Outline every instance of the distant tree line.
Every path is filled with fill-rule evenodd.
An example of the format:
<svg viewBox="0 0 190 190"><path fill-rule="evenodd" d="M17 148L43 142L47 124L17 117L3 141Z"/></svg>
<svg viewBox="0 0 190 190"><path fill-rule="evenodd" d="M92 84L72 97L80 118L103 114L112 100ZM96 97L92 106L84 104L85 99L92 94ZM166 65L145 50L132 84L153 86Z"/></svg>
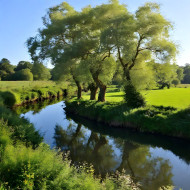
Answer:
<svg viewBox="0 0 190 190"><path fill-rule="evenodd" d="M0 62L0 79L3 81L24 81L43 80L47 80L51 79L51 77L50 70L43 65L43 64L38 62L34 62L33 64L27 61L20 61L17 66L11 64L9 60L5 58L2 58Z"/></svg>
<svg viewBox="0 0 190 190"><path fill-rule="evenodd" d="M172 84L176 86L181 83L184 84L190 84L190 64L187 63L185 66L182 66L167 64L152 63L146 71L149 71L143 74L143 69L138 69L131 75L135 84L138 83L139 88L150 88L154 86L153 83L157 85L159 88L170 87ZM9 60L3 57L0 62L0 79L3 81L21 81L44 80L58 80L60 76L59 77L59 72L56 67L50 70L44 66L44 64L37 62L31 63L27 61L20 61L16 66L11 64ZM114 68L112 63L107 63L107 68L102 71L107 77L107 81L111 84L122 85L123 81L122 74L122 69L119 64L112 60L116 65ZM145 75L151 76L153 77L151 82L147 80ZM143 76L143 80L138 79L138 72L140 72ZM80 78L81 72L79 67L78 72L75 76ZM107 74L112 70L113 70L111 78ZM81 74L86 75L86 71ZM83 80L85 78L83 75ZM88 78L90 76L85 76ZM82 85L85 86L85 84ZM136 78L136 82L135 81Z"/></svg>

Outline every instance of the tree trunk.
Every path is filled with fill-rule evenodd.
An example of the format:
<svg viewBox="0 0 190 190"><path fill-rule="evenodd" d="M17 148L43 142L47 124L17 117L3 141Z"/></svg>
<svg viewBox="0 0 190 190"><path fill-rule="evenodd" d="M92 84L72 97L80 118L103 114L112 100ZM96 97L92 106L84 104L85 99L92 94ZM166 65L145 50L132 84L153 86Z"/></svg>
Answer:
<svg viewBox="0 0 190 190"><path fill-rule="evenodd" d="M107 87L104 85L103 84L100 88L99 86L100 90L98 97L98 101L105 102L105 98L106 90Z"/></svg>
<svg viewBox="0 0 190 190"><path fill-rule="evenodd" d="M130 72L128 68L124 67L124 72L126 80L129 82L131 81Z"/></svg>
<svg viewBox="0 0 190 190"><path fill-rule="evenodd" d="M96 100L96 96L98 88L98 87L95 83L91 83L89 86L89 88L91 92L90 96L90 100Z"/></svg>
<svg viewBox="0 0 190 190"><path fill-rule="evenodd" d="M100 74L96 73L92 73L93 80L94 80L96 84L99 88L100 90L98 98L98 101L105 102L105 95L107 87L107 86L102 83L103 82L99 80L98 75Z"/></svg>
<svg viewBox="0 0 190 190"><path fill-rule="evenodd" d="M82 95L82 88L80 84L80 82L78 86L77 84L78 89L77 94L77 99L81 99Z"/></svg>
<svg viewBox="0 0 190 190"><path fill-rule="evenodd" d="M77 92L77 99L81 99L82 95L82 88L81 84L76 78L73 74L72 77L73 75L73 80L74 80L76 84L78 89Z"/></svg>

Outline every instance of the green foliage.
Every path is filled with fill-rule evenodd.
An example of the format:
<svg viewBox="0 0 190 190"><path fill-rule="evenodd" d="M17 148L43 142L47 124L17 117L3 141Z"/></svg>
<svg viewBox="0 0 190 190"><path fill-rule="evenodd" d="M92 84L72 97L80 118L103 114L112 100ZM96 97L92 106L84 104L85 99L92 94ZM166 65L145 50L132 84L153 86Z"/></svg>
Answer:
<svg viewBox="0 0 190 190"><path fill-rule="evenodd" d="M11 65L9 60L5 58L3 58L2 60L1 58L0 65L0 76L1 80L7 80L11 77L9 76L14 73L14 67Z"/></svg>
<svg viewBox="0 0 190 190"><path fill-rule="evenodd" d="M32 64L30 62L24 61L20 61L14 70L17 71L19 71L23 69L27 69L31 70L32 68Z"/></svg>
<svg viewBox="0 0 190 190"><path fill-rule="evenodd" d="M12 80L17 81L33 81L33 75L30 70L31 69L26 68L26 69L19 70L14 73L12 77Z"/></svg>
<svg viewBox="0 0 190 190"><path fill-rule="evenodd" d="M141 93L137 91L135 87L132 83L127 83L124 88L125 94L125 96L124 97L128 107L136 108L145 106L146 102L145 104L145 98L140 94Z"/></svg>
<svg viewBox="0 0 190 190"><path fill-rule="evenodd" d="M132 83L138 91L139 90L152 89L156 87L156 82L155 77L156 79L154 71L151 66L150 63L141 62L137 64L136 64L133 68L130 73Z"/></svg>
<svg viewBox="0 0 190 190"><path fill-rule="evenodd" d="M180 82L181 84L181 82L184 78L184 72L183 74L184 70L183 67L179 67L178 65L177 70L177 78L178 78Z"/></svg>
<svg viewBox="0 0 190 190"><path fill-rule="evenodd" d="M6 71L2 70L0 70L0 74L1 80L6 80L6 79L8 75L8 73Z"/></svg>
<svg viewBox="0 0 190 190"><path fill-rule="evenodd" d="M173 83L176 87L179 83L180 85L180 80L179 79L175 79L172 81L172 85Z"/></svg>
<svg viewBox="0 0 190 190"><path fill-rule="evenodd" d="M18 140L18 139L24 141L27 146L32 145L33 147L37 147L42 141L42 139L43 139L35 129L33 125L28 122L28 121L18 117L18 115L17 115L10 110L5 107L6 106L1 105L0 108L0 119L1 119L5 120L12 130L12 133L11 138L15 140L15 141Z"/></svg>
<svg viewBox="0 0 190 190"><path fill-rule="evenodd" d="M176 65L172 65L168 63L161 64L157 63L152 63L153 70L154 70L157 84L161 90L162 89L166 86L169 88L172 83L173 80L177 78L176 67Z"/></svg>
<svg viewBox="0 0 190 190"><path fill-rule="evenodd" d="M6 106L11 107L17 103L18 99L17 98L18 96L14 93L10 91L3 91L5 92L0 92L0 95L3 100L3 102Z"/></svg>
<svg viewBox="0 0 190 190"><path fill-rule="evenodd" d="M100 90L99 97L99 101L105 101L105 95L106 85L110 83L113 77L116 76L121 79L122 78L131 82L139 89L149 89L155 86L155 79L160 85L160 81L149 65L155 62L162 63L170 69L173 74L168 74L169 79L164 76L164 83L169 87L174 78L172 65L168 64L174 62L177 50L176 46L170 39L170 32L172 29L172 24L161 15L159 5L155 3L147 3L138 9L135 13L131 13L127 10L126 6L121 4L117 0L113 0L106 4L99 5L95 7L87 7L79 11L75 11L69 4L64 3L49 9L45 18L43 18L44 26L36 37L30 38L27 42L29 51L33 60L43 60L51 58L52 62L55 66L52 72L54 79L58 79L65 72L67 76L72 76L78 88L79 93L81 90L81 83L96 83ZM117 75L114 75L117 67L117 63L121 63L122 73L117 69ZM116 64L115 56L118 59Z"/></svg>
<svg viewBox="0 0 190 190"><path fill-rule="evenodd" d="M8 73L9 74L13 73L14 71L14 67L11 65L9 60L4 58L2 60L1 58L0 65L0 70L2 70Z"/></svg>
<svg viewBox="0 0 190 190"><path fill-rule="evenodd" d="M50 71L45 67L42 63L34 62L32 69L32 73L33 73L34 80L43 80L41 81L45 80L49 80L51 77Z"/></svg>

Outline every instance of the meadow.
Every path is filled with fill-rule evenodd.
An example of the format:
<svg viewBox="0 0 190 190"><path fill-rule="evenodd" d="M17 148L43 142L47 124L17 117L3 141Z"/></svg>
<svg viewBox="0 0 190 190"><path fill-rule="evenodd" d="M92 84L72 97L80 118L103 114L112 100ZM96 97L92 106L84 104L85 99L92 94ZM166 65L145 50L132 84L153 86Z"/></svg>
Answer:
<svg viewBox="0 0 190 190"><path fill-rule="evenodd" d="M0 81L0 91L12 90L19 89L25 89L32 88L41 87L52 86L56 85L56 83L52 81Z"/></svg>
<svg viewBox="0 0 190 190"><path fill-rule="evenodd" d="M180 109L184 109L190 106L190 88L182 88L180 84L180 86L176 88L165 89L159 90L160 89L155 90L151 90L143 91L141 92L144 97L145 97L147 104L147 105L164 106L169 106L174 107ZM109 86L109 87L106 94L106 101L111 102L119 102L123 101L124 93L123 91L119 91L115 86ZM89 100L89 95L87 94L83 96L82 96L84 100Z"/></svg>

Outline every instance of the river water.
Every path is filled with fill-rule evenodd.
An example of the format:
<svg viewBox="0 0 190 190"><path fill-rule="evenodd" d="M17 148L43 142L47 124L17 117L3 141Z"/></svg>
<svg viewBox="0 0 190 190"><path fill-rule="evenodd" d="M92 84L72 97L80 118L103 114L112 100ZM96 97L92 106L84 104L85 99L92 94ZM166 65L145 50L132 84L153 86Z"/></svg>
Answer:
<svg viewBox="0 0 190 190"><path fill-rule="evenodd" d="M100 174L103 176L116 170L122 171L124 169L126 173L131 175L135 180L140 182L146 190L157 190L160 186L175 185L178 190L180 186L184 190L190 190L190 142L173 138L140 133L125 129L117 129L107 126L95 123L77 116L66 114L64 110L65 105L63 100L59 102L53 101L46 101L42 103L28 105L24 107L18 107L16 112L33 123L35 127L44 137L44 141L49 144L51 148L58 148L64 151L70 151L70 157L75 164L86 162L94 165L96 174Z"/></svg>

